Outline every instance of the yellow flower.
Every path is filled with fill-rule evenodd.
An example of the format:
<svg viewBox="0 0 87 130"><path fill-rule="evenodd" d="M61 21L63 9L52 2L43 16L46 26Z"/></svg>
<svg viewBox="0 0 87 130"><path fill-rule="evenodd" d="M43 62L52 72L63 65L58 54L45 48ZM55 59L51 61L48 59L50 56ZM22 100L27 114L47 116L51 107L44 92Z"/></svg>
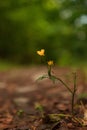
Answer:
<svg viewBox="0 0 87 130"><path fill-rule="evenodd" d="M37 51L37 54L41 56L45 56L44 52L45 54L45 50L44 49L40 49L42 50Z"/></svg>
<svg viewBox="0 0 87 130"><path fill-rule="evenodd" d="M51 60L47 62L49 66L52 66L54 64L52 60Z"/></svg>

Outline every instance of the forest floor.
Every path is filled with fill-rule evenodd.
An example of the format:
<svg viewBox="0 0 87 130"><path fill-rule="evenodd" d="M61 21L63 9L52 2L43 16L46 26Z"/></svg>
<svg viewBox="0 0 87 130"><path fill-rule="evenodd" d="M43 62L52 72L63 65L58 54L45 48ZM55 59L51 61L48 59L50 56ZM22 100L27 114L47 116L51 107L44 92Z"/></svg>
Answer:
<svg viewBox="0 0 87 130"><path fill-rule="evenodd" d="M40 81L36 81L42 75L47 73L47 68L38 66L38 67L23 68L17 69L10 69L6 71L0 71L0 130L66 130L70 129L83 130L87 130L87 79L84 72L80 69L76 70L77 76L77 91L75 101L75 108L74 113L75 111L75 115L73 118L71 115L71 96L70 94L64 86L59 82L58 82L54 84L48 79L44 79ZM55 67L53 70L53 74L65 81L73 90L73 73L72 75L73 70L68 68L59 68Z"/></svg>

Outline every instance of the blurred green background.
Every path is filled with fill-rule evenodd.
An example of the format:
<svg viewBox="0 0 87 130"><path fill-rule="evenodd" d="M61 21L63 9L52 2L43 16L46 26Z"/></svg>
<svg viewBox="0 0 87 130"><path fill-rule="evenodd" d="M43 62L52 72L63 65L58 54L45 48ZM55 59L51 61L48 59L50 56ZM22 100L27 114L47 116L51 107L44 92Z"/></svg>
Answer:
<svg viewBox="0 0 87 130"><path fill-rule="evenodd" d="M36 51L42 49L40 48L44 48L46 51L47 60L51 59L55 61L55 63L61 66L70 65L74 65L85 64L87 61L87 0L1 0L0 3L0 62L4 61L21 64L38 64L39 58L36 53Z"/></svg>

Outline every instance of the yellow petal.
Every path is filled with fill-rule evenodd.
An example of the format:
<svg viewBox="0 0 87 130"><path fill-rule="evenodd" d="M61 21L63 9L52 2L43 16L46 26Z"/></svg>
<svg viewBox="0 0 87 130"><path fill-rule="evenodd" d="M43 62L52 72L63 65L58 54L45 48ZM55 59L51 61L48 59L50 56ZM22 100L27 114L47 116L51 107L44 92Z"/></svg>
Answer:
<svg viewBox="0 0 87 130"><path fill-rule="evenodd" d="M52 60L51 60L47 62L49 66L53 65L54 64Z"/></svg>
<svg viewBox="0 0 87 130"><path fill-rule="evenodd" d="M45 54L44 55L45 51L44 49L39 50L41 51L37 51L37 54L41 56L44 56Z"/></svg>

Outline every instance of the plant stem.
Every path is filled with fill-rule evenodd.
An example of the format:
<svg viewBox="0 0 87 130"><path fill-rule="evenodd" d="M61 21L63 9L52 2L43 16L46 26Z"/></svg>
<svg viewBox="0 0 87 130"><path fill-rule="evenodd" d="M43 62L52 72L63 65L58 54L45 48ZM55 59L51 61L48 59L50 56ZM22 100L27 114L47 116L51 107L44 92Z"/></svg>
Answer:
<svg viewBox="0 0 87 130"><path fill-rule="evenodd" d="M74 101L75 93L73 91L72 98L72 102L71 107L72 115L74 115Z"/></svg>
<svg viewBox="0 0 87 130"><path fill-rule="evenodd" d="M72 115L74 115L74 104L76 91L76 86L77 88L76 83L76 73L74 73L74 87L72 95L72 102L71 106L72 110Z"/></svg>
<svg viewBox="0 0 87 130"><path fill-rule="evenodd" d="M52 76L51 73L51 66L49 66L48 71L48 76L51 77Z"/></svg>
<svg viewBox="0 0 87 130"><path fill-rule="evenodd" d="M51 66L49 66L48 72L48 76L51 77L52 76L53 77L62 83L68 90L71 94L72 96L71 103L71 107L72 115L74 115L74 104L76 91L77 88L76 83L76 73L72 73L74 74L74 86L72 91L69 87L63 80L52 75L51 74Z"/></svg>
<svg viewBox="0 0 87 130"><path fill-rule="evenodd" d="M54 78L58 80L68 89L71 94L73 94L72 90L71 90L67 84L61 79L56 77L56 76L51 75L51 66L49 66L48 71L48 75L49 77L53 76Z"/></svg>
<svg viewBox="0 0 87 130"><path fill-rule="evenodd" d="M59 78L56 77L56 79L60 81L69 91L72 95L73 93L72 91L65 82Z"/></svg>

